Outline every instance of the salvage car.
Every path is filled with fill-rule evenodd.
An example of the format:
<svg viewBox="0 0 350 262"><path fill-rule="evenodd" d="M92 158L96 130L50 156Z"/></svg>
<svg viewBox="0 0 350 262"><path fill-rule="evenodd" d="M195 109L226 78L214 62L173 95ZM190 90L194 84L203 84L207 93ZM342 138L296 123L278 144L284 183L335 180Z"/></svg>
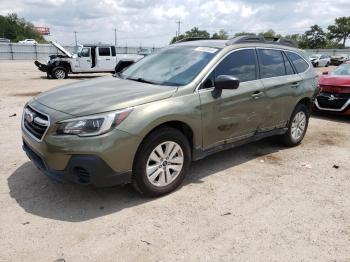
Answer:
<svg viewBox="0 0 350 262"><path fill-rule="evenodd" d="M319 111L344 115L350 115L350 63L346 62L339 66L331 72L323 72L323 75L319 78L320 86L320 92L315 101L315 109Z"/></svg>
<svg viewBox="0 0 350 262"><path fill-rule="evenodd" d="M78 48L77 53L73 54L67 50L57 43L52 41L51 43L59 50L63 53L61 54L51 55L49 61L45 64L43 64L38 61L34 62L40 71L46 72L48 78L63 79L67 78L70 73L74 74L79 73L93 73L110 72L114 72L117 64L116 51L115 46L109 45L80 45Z"/></svg>
<svg viewBox="0 0 350 262"><path fill-rule="evenodd" d="M328 67L330 65L331 61L330 57L325 55L319 54L314 54L309 57L309 59L310 61L314 67Z"/></svg>
<svg viewBox="0 0 350 262"><path fill-rule="evenodd" d="M318 77L307 57L291 40L283 39L266 40L261 36L242 36L227 40L214 40L184 41L173 44L143 58L118 74L67 85L40 94L25 105L22 120L23 148L34 164L48 176L60 181L69 181L83 185L108 186L131 183L140 193L150 196L158 196L171 192L181 185L192 161L201 159L213 153L271 136L277 136L287 146L299 146L305 135L314 99L318 91Z"/></svg>
<svg viewBox="0 0 350 262"><path fill-rule="evenodd" d="M333 65L337 66L349 60L349 55L345 54L340 54L332 56L331 57L331 65Z"/></svg>
<svg viewBox="0 0 350 262"><path fill-rule="evenodd" d="M21 41L20 41L17 43L29 45L34 45L38 44L36 40L32 39L26 39Z"/></svg>

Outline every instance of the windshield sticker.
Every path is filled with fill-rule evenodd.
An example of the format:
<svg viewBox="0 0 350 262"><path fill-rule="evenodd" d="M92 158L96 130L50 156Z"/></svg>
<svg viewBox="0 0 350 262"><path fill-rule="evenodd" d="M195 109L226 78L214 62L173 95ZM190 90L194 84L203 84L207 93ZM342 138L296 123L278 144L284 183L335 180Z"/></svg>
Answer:
<svg viewBox="0 0 350 262"><path fill-rule="evenodd" d="M214 48L204 47L198 47L193 50L203 52L213 53L217 52L218 49Z"/></svg>

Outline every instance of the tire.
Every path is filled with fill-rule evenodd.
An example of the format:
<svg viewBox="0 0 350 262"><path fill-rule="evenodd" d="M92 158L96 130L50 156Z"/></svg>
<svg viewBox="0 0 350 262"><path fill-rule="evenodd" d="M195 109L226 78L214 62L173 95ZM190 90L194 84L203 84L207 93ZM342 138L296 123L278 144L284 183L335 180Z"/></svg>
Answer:
<svg viewBox="0 0 350 262"><path fill-rule="evenodd" d="M53 78L58 79L66 79L68 75L67 70L63 67L57 67L53 69L52 74Z"/></svg>
<svg viewBox="0 0 350 262"><path fill-rule="evenodd" d="M318 67L319 65L318 61L317 64L316 62L314 67Z"/></svg>
<svg viewBox="0 0 350 262"><path fill-rule="evenodd" d="M288 126L288 130L282 137L282 141L285 145L289 147L293 147L299 145L303 139L306 133L309 121L310 112L306 105L302 104L298 104L295 108L289 121Z"/></svg>
<svg viewBox="0 0 350 262"><path fill-rule="evenodd" d="M328 61L325 66L326 67L328 67L330 64Z"/></svg>
<svg viewBox="0 0 350 262"><path fill-rule="evenodd" d="M136 154L133 167L133 187L142 194L152 197L157 197L171 192L181 185L189 168L191 160L191 152L188 140L181 132L174 128L164 127L165 128L158 129L149 134L141 144ZM169 149L170 153L166 153ZM160 153L157 152L163 153L163 157Z"/></svg>

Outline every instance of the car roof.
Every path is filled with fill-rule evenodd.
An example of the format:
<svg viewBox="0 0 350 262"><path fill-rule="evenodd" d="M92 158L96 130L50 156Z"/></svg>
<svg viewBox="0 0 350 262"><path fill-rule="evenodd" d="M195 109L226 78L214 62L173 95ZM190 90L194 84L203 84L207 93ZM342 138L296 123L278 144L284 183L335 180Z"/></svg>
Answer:
<svg viewBox="0 0 350 262"><path fill-rule="evenodd" d="M256 47L282 49L290 50L295 51L301 51L297 47L294 41L289 39L279 38L272 38L272 41L262 36L252 36L246 35L232 38L227 40L206 39L200 40L193 38L183 39L171 45L178 46L192 46L201 47L199 46L208 47L222 49L226 47L235 47L239 48L246 47L252 47L252 48Z"/></svg>

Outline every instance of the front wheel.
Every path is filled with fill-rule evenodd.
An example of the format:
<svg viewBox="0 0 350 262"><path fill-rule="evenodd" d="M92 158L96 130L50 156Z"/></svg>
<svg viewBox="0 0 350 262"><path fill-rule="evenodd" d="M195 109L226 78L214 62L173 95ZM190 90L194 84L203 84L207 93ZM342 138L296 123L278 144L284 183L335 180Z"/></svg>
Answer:
<svg viewBox="0 0 350 262"><path fill-rule="evenodd" d="M53 77L56 79L66 79L68 75L68 73L66 69L62 67L57 67L59 68L55 68L52 72Z"/></svg>
<svg viewBox="0 0 350 262"><path fill-rule="evenodd" d="M142 143L136 155L133 170L133 186L141 193L153 197L164 195L176 189L182 182L190 165L191 159L191 152L188 140L182 133L176 129L166 127L153 131Z"/></svg>
<svg viewBox="0 0 350 262"><path fill-rule="evenodd" d="M298 104L294 110L288 124L288 130L283 136L283 141L285 145L291 147L299 145L303 139L307 130L309 119L309 111L307 107L303 104Z"/></svg>

